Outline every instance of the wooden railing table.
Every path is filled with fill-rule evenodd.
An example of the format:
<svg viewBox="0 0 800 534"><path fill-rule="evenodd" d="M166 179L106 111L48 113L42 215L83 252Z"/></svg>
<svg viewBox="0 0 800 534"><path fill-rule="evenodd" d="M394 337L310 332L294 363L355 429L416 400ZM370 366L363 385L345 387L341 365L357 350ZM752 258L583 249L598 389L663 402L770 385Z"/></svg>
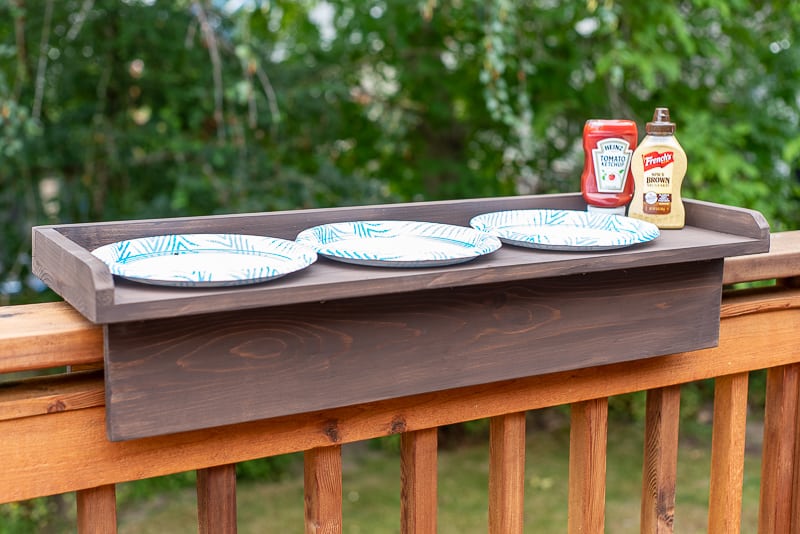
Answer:
<svg viewBox="0 0 800 534"><path fill-rule="evenodd" d="M673 500L677 483L674 473L680 385L707 379L716 380L709 499L708 532L737 532L740 524L748 375L766 368L768 377L759 516L759 533L792 533L798 528L800 453L798 396L800 391L800 289L779 282L800 276L800 231L773 234L771 252L725 260L725 284L778 278L776 286L726 293L722 301L719 346L708 349L445 390L301 414L121 442L109 442L105 432L104 385L101 371L78 371L3 383L0 389L0 455L5 461L0 481L0 502L11 502L42 496L77 491L78 532L108 532L117 527L114 484L189 470L198 470L198 527L201 532L235 532L235 463L292 452L305 452L306 532L341 532L341 445L399 433L402 437L404 493L398 519L405 532L432 532L436 525L436 509L431 496L436 494L436 427L491 417L490 532L519 532L523 523L521 508L524 497L524 414L528 411L558 405L572 405L571 472L568 532L603 532L604 510L607 398L637 391L649 391L641 517L642 532L672 532L672 519L681 515ZM3 307L0 337L0 374L98 365L103 362L102 327L91 324L64 303Z"/></svg>

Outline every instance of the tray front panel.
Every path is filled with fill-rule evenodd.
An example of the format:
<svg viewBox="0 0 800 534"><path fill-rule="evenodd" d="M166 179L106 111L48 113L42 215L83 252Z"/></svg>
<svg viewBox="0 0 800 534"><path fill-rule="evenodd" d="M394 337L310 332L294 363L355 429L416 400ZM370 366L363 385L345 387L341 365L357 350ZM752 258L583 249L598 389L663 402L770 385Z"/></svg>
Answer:
<svg viewBox="0 0 800 534"><path fill-rule="evenodd" d="M319 410L446 389L707 348L717 345L723 259L661 266L393 294L106 325L106 405L109 438L116 441L184 431Z"/></svg>

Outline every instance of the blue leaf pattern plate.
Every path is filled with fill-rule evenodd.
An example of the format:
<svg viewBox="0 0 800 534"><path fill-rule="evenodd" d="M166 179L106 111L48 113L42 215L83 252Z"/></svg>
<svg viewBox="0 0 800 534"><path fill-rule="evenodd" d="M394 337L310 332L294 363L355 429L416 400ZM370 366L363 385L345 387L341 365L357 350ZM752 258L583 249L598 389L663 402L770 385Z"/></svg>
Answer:
<svg viewBox="0 0 800 534"><path fill-rule="evenodd" d="M313 250L292 241L270 237L234 234L179 234L148 237L122 241L102 246L91 252L108 266L112 274L142 283L167 286L197 287L235 286L258 283L274 279L307 267L318 258Z"/></svg>
<svg viewBox="0 0 800 534"><path fill-rule="evenodd" d="M297 237L296 242L312 247L320 255L342 262L381 267L425 267L455 264L468 261L499 249L502 244L499 239L489 234L468 227L426 222L384 220L380 221L357 221L327 224L303 230Z"/></svg>
<svg viewBox="0 0 800 534"><path fill-rule="evenodd" d="M658 237L660 232L657 226L651 223L619 215L613 215L573 210L558 210L536 209L534 210L511 210L481 214L471 219L470 224L473 228L490 233L498 237L505 243L518 246L543 249L566 251L594 251L621 248L650 241Z"/></svg>

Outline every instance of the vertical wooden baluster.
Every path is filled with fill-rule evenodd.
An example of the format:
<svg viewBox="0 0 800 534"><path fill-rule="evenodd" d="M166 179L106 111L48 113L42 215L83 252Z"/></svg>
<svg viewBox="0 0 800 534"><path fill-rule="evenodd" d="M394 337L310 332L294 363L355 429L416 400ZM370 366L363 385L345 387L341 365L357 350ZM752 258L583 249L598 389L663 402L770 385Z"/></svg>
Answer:
<svg viewBox="0 0 800 534"><path fill-rule="evenodd" d="M401 533L406 534L435 534L437 530L438 457L437 452L438 440L436 427L417 431L402 433L401 438Z"/></svg>
<svg viewBox="0 0 800 534"><path fill-rule="evenodd" d="M797 392L796 411L796 419L793 432L795 441L794 456L794 471L792 489L793 487L792 499L793 503L791 517L791 532L795 533L800 531L800 385Z"/></svg>
<svg viewBox="0 0 800 534"><path fill-rule="evenodd" d="M646 418L640 532L664 534L673 532L677 467L680 395L680 385L647 391Z"/></svg>
<svg viewBox="0 0 800 534"><path fill-rule="evenodd" d="M798 387L800 375L800 364L771 368L767 372L767 383L761 480L761 491L759 507L759 534L772 534L791 533L791 523L794 464L794 440L796 433L791 430L797 419Z"/></svg>
<svg viewBox="0 0 800 534"><path fill-rule="evenodd" d="M740 533L745 446L748 381L748 372L716 378L715 386L709 503L708 533L721 532L735 534Z"/></svg>
<svg viewBox="0 0 800 534"><path fill-rule="evenodd" d="M490 419L490 466L489 489L489 534L523 534L524 520L525 442L525 411L496 417Z"/></svg>
<svg viewBox="0 0 800 534"><path fill-rule="evenodd" d="M111 484L93 488L77 491L77 525L79 534L112 534L117 532L116 501L115 485Z"/></svg>
<svg viewBox="0 0 800 534"><path fill-rule="evenodd" d="M308 450L304 454L305 525L305 534L340 534L342 530L342 461L340 444Z"/></svg>
<svg viewBox="0 0 800 534"><path fill-rule="evenodd" d="M604 532L605 506L606 451L608 422L608 404L607 397L571 404L568 516L568 534L599 534Z"/></svg>
<svg viewBox="0 0 800 534"><path fill-rule="evenodd" d="M235 534L237 530L236 483L235 464L224 465L197 470L197 498L199 534Z"/></svg>

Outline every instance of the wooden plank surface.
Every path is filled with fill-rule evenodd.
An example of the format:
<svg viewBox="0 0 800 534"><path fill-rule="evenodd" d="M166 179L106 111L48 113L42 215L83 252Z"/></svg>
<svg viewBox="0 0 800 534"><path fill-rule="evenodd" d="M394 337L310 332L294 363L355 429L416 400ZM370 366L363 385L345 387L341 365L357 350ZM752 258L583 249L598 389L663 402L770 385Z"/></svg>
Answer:
<svg viewBox="0 0 800 534"><path fill-rule="evenodd" d="M759 509L759 534L791 534L792 511L793 501L791 497L795 489L793 482L796 461L794 457L796 432L786 431L792 428L798 419L798 388L800 388L800 363L769 369L767 373L767 391L765 407L764 436L762 455L761 486Z"/></svg>
<svg viewBox="0 0 800 534"><path fill-rule="evenodd" d="M325 409L595 365L626 361L713 346L717 343L722 261L631 269L622 274L612 272L438 290L236 312L107 325L106 384L109 435L112 440L124 440Z"/></svg>
<svg viewBox="0 0 800 534"><path fill-rule="evenodd" d="M600 534L604 533L605 513L607 437L608 425L608 398L598 398L571 404L571 410L568 507L568 518L567 533L572 534Z"/></svg>
<svg viewBox="0 0 800 534"><path fill-rule="evenodd" d="M90 323L71 306L65 302L8 306L0 307L0 374L5 373L45 369L64 366L102 361L102 328Z"/></svg>
<svg viewBox="0 0 800 534"><path fill-rule="evenodd" d="M524 527L524 499L526 443L526 425L525 412L518 412L490 418L489 508L489 534L522 534Z"/></svg>
<svg viewBox="0 0 800 534"><path fill-rule="evenodd" d="M342 470L341 445L326 446L305 451L304 460L305 534L342 534Z"/></svg>
<svg viewBox="0 0 800 534"><path fill-rule="evenodd" d="M769 252L745 256L730 257L725 259L725 266L723 280L724 284L800 276L800 231L790 231L771 234Z"/></svg>
<svg viewBox="0 0 800 534"><path fill-rule="evenodd" d="M391 294L440 288L466 287L475 285L636 268L721 258L741 239L734 235L715 234L699 229L687 228L684 234L665 234L656 241L622 249L600 252L569 252L545 251L505 245L494 253L469 262L446 267L405 269L380 268L351 265L322 258L306 269L267 283L240 287L216 289L162 288L116 279L114 304L101 308L96 318L97 322L109 323L207 313L211 311L222 311ZM747 245L755 250L765 250L757 241L750 241ZM719 240L721 244L703 246L712 238Z"/></svg>
<svg viewBox="0 0 800 534"><path fill-rule="evenodd" d="M154 438L115 443L107 440L105 432L105 409L101 406L0 422L0 457L4 458L4 484L0 485L0 503L184 471L225 463L231 463L340 443L346 443L397 433L397 429L414 430L590 399L599 396L610 396L788 364L800 361L799 339L796 325L800 323L800 309L793 307L766 311L752 295L752 307L758 313L732 316L721 321L720 347L594 368L589 368L371 403L364 405ZM41 476L42 465L47 467L48 477Z"/></svg>
<svg viewBox="0 0 800 534"><path fill-rule="evenodd" d="M400 532L404 534L436 534L438 515L438 449L437 428L430 428L401 434L401 477Z"/></svg>
<svg viewBox="0 0 800 534"><path fill-rule="evenodd" d="M113 534L117 532L116 496L115 485L110 484L98 487L85 489L78 491L76 496L77 508L77 534Z"/></svg>
<svg viewBox="0 0 800 534"><path fill-rule="evenodd" d="M159 318L249 308L452 287L706 260L767 251L769 244L768 228L760 214L746 210L687 201L687 225L683 230L665 231L654 241L637 246L608 251L576 252L539 251L506 245L494 254L460 265L430 269L379 269L349 265L323 260L302 271L269 283L238 288L178 290L114 280L113 294L108 292L105 268L87 253L94 247L123 239L177 232L237 232L294 239L301 230L317 224L358 219L407 219L468 225L471 217L490 211L530 208L584 209L585 205L579 194L513 197L355 207L181 219L166 219L34 228L34 271L95 322L104 323ZM96 302L91 306L84 302L95 297L89 288L97 284ZM68 246L52 235L56 231L73 244Z"/></svg>
<svg viewBox="0 0 800 534"><path fill-rule="evenodd" d="M708 533L723 532L729 534L739 534L741 525L743 478L744 465L749 372L719 377L715 380L711 466L709 498Z"/></svg>
<svg viewBox="0 0 800 534"><path fill-rule="evenodd" d="M198 533L203 534L236 534L237 530L236 474L236 464L227 464L197 470L197 484Z"/></svg>
<svg viewBox="0 0 800 534"><path fill-rule="evenodd" d="M52 375L27 379L16 382L3 384L0 390L0 420L19 418L102 405L104 404L105 391L102 379L102 370L92 372L78 372L65 375Z"/></svg>
<svg viewBox="0 0 800 534"><path fill-rule="evenodd" d="M640 531L653 534L671 534L673 531L675 508L680 410L680 385L664 387L647 391L645 431Z"/></svg>

